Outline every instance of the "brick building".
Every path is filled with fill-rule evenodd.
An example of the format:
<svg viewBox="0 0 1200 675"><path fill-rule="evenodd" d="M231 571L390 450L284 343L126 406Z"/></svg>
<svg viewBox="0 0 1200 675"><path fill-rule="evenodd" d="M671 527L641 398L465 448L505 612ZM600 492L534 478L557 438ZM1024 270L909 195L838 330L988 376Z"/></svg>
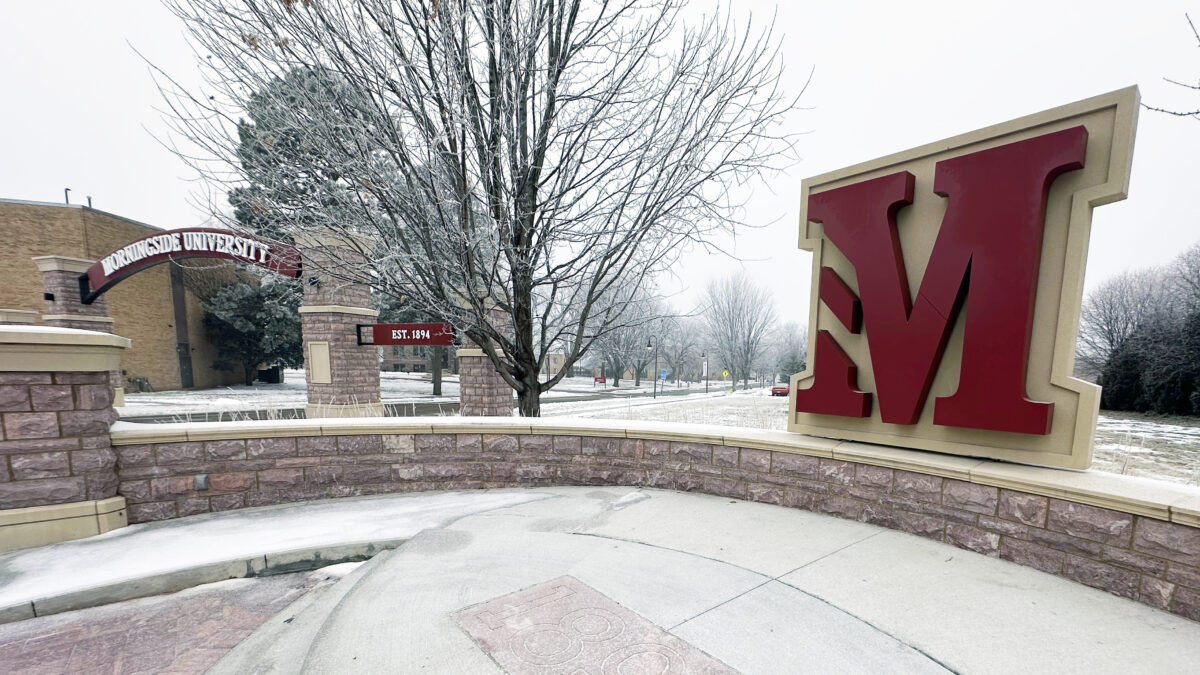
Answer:
<svg viewBox="0 0 1200 675"><path fill-rule="evenodd" d="M381 359L380 366L382 371L393 372L409 372L418 373L429 372L432 361L433 347L419 346L383 346L379 348ZM442 370L457 373L457 363L454 357L454 348L448 347L442 349L443 357Z"/></svg>
<svg viewBox="0 0 1200 675"><path fill-rule="evenodd" d="M232 264L222 261L190 260L181 265L162 264L140 272L119 283L105 294L115 334L132 339L132 346L121 357L121 371L127 393L146 387L155 391L219 386L241 382L241 373L213 370L212 365L217 353L206 338L202 321L201 297L209 291L236 278ZM0 257L0 308L45 312L42 277L33 257L53 255L95 261L130 241L162 229L84 206L0 199L0 229L5 255Z"/></svg>

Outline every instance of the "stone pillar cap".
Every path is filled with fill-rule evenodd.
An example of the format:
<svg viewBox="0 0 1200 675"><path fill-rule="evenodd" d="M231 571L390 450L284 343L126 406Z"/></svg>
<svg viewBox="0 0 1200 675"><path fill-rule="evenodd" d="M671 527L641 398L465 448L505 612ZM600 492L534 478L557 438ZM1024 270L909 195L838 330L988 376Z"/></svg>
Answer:
<svg viewBox="0 0 1200 675"><path fill-rule="evenodd" d="M131 342L128 338L100 332L48 326L0 325L0 371L17 372L41 371L46 372L61 372L80 371L89 372L114 370L119 366L121 352L130 346Z"/></svg>
<svg viewBox="0 0 1200 675"><path fill-rule="evenodd" d="M457 290L452 290L453 299L454 305L462 309L470 309L472 305L469 298L463 293ZM485 311L490 311L498 308L498 303L490 296L490 292L477 296L480 300Z"/></svg>
<svg viewBox="0 0 1200 675"><path fill-rule="evenodd" d="M93 265L95 261L63 256L39 256L32 258L35 262L41 272L56 271L67 271L81 274L86 273L87 269Z"/></svg>
<svg viewBox="0 0 1200 675"><path fill-rule="evenodd" d="M375 242L367 237L349 232L323 228L312 228L291 233L296 246L302 249L316 249L330 247L344 248L350 250L360 250L364 252L371 252L374 248Z"/></svg>

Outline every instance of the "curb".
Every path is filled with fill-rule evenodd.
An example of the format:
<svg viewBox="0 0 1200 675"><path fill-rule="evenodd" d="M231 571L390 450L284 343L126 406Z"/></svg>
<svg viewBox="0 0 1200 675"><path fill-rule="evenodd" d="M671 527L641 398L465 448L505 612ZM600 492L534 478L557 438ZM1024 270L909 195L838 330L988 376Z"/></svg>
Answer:
<svg viewBox="0 0 1200 675"><path fill-rule="evenodd" d="M302 671L313 642L342 601L359 582L387 560L390 554L386 551L366 562L346 576L328 585L315 587L260 625L247 637L207 670L205 675L243 675L247 673L258 675L299 675Z"/></svg>
<svg viewBox="0 0 1200 675"><path fill-rule="evenodd" d="M388 539L295 549L206 564L145 577L129 579L105 585L41 598L6 607L0 607L0 624L145 597L176 592L200 585L231 579L274 575L316 569L334 564L366 560L383 551L394 549L404 543L407 539Z"/></svg>

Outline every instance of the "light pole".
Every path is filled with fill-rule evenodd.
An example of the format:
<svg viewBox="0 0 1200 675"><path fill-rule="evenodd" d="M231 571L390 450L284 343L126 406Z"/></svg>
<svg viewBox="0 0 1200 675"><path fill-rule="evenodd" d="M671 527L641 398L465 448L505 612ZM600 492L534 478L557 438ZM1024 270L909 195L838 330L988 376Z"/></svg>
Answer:
<svg viewBox="0 0 1200 675"><path fill-rule="evenodd" d="M654 354L654 361L651 374L653 378L652 385L652 398L656 400L657 389L656 385L658 376L658 344L659 340L653 340L653 344L651 343L651 339L648 338L648 342L646 346L647 353L653 350Z"/></svg>
<svg viewBox="0 0 1200 675"><path fill-rule="evenodd" d="M704 372L706 389L705 390L706 394L709 393L709 377L708 358L706 352L702 352L702 357L704 360Z"/></svg>

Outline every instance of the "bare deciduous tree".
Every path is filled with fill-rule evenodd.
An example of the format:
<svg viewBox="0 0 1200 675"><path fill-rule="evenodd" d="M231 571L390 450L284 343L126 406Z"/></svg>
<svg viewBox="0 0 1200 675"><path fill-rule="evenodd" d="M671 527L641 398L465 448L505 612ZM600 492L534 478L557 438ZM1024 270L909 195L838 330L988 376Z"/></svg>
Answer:
<svg viewBox="0 0 1200 675"><path fill-rule="evenodd" d="M621 378L626 371L633 374L635 386L639 386L646 367L653 359L652 349L648 349L669 317L670 310L657 298L644 291L639 291L630 298L618 298L618 302L628 305L620 322L605 326L603 337L595 341L594 348L612 379L614 387L619 387ZM605 307L607 299L599 306Z"/></svg>
<svg viewBox="0 0 1200 675"><path fill-rule="evenodd" d="M786 383L792 374L802 371L805 367L807 353L808 327L791 321L780 326L775 333L775 338L772 342L772 365L775 373Z"/></svg>
<svg viewBox="0 0 1200 675"><path fill-rule="evenodd" d="M1171 285L1171 290L1175 291L1177 300L1181 302L1190 310L1200 309L1200 243L1193 245L1178 255L1172 263L1168 271L1168 278Z"/></svg>
<svg viewBox="0 0 1200 675"><path fill-rule="evenodd" d="M273 122L300 151L288 158L288 169L330 178L354 199L340 200L336 217L314 217L323 207L320 189L283 197L275 191L258 207L283 216L274 222L294 234L315 224L340 234L345 245L367 254L365 265L338 264L322 271L332 277L368 283L381 293L406 297L410 307L452 323L482 348L518 396L522 415L539 415L539 394L554 386L612 327L623 325L633 294L692 244L737 226L737 185L776 165L792 142L777 126L796 103L777 88L781 65L771 31L756 32L715 16L687 26L679 18L685 0L600 2L579 0L323 0L165 0L184 21L209 73L203 91L185 91L168 78L163 86L178 134L198 147L180 149L208 179L235 183L245 175L236 153L239 115L249 95L272 96ZM544 383L538 379L552 344L566 351L562 370ZM279 88L297 68L320 72L319 86ZM496 327L485 319L490 307L500 308L508 320Z"/></svg>
<svg viewBox="0 0 1200 675"><path fill-rule="evenodd" d="M1168 303L1166 276L1162 271L1150 269L1124 272L1105 281L1087 296L1081 308L1079 334L1077 348L1077 364L1082 374L1098 375L1111 355L1123 347L1126 341L1142 327L1165 311Z"/></svg>
<svg viewBox="0 0 1200 675"><path fill-rule="evenodd" d="M1180 117L1191 117L1189 118L1200 120L1200 109L1195 108L1187 109L1172 109L1152 106L1143 104L1146 109ZM1200 82L1193 84L1169 78L1163 78L1170 83L1188 89L1195 91L1200 91ZM1192 35L1196 41L1198 46L1200 46L1200 33L1191 19L1189 14L1185 13L1185 17Z"/></svg>
<svg viewBox="0 0 1200 675"><path fill-rule="evenodd" d="M691 379L692 374L698 372L696 364L702 351L702 332L697 319L691 316L678 316L665 323L663 336L663 361L671 366L672 376L677 385L681 377Z"/></svg>
<svg viewBox="0 0 1200 675"><path fill-rule="evenodd" d="M769 290L755 284L743 271L709 283L705 292L702 318L708 339L723 364L730 369L733 381L742 379L743 387L747 386L753 367L764 354L775 320L774 300Z"/></svg>

